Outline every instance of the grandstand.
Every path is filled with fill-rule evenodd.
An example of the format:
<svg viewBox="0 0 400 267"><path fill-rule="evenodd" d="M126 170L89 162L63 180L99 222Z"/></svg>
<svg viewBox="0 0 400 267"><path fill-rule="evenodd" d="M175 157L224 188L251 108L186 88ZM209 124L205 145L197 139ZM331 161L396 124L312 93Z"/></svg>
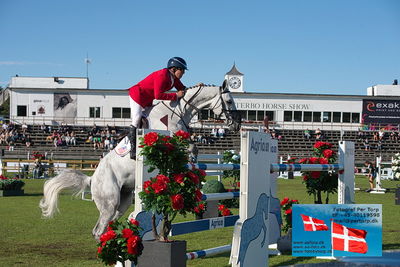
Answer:
<svg viewBox="0 0 400 267"><path fill-rule="evenodd" d="M108 153L109 149L100 148L94 149L93 142L88 140L88 136L91 126L80 126L68 125L69 131L73 131L76 133L77 145L59 146L55 147L53 141L46 140L49 134L42 131L41 125L28 125L29 133L32 140L32 144L29 148L21 141L16 141L11 151L8 145L4 143L0 145L4 155L3 158L10 159L26 159L35 152L38 152L45 155L47 159L60 160L99 160L100 157ZM363 131L369 137L371 150L365 151L363 141L359 139L358 131L347 131L327 130L323 132L323 137L322 141L327 141L332 143L336 151L340 140L355 142L355 159L357 164L361 164L366 160L373 160L378 156L382 156L384 161L390 161L391 157L400 150L400 142L396 140L392 140L387 136L391 133L388 132L382 142L382 149L378 149L378 141L373 141L373 133L377 131ZM314 135L309 139L305 139L303 130L280 129L276 131L282 138L278 140L279 146L279 155L285 159L289 156L299 158L311 156L312 147L316 140ZM233 133L227 132L224 138L210 138L211 142L197 142L200 154L207 154L221 152L230 149L234 149L238 151L240 146L240 138L239 133ZM211 128L195 128L193 132L199 135L211 137ZM127 131L127 127L116 127L117 134L112 136L118 140L119 135ZM52 126L52 129L58 131L61 126ZM253 125L253 130L257 130L257 125ZM16 128L21 130L21 125L17 125Z"/></svg>

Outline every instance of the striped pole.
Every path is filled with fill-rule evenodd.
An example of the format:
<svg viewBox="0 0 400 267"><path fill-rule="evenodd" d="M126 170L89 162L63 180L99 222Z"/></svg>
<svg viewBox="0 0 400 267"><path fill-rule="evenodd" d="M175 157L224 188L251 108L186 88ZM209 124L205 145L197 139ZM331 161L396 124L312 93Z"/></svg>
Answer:
<svg viewBox="0 0 400 267"><path fill-rule="evenodd" d="M209 164L200 163L196 164L188 164L185 166L189 169L193 168L192 167L203 170L240 170L240 164Z"/></svg>
<svg viewBox="0 0 400 267"><path fill-rule="evenodd" d="M226 252L230 252L231 250L231 245L226 245L222 246L209 249L192 252L186 253L186 256L187 260L191 260L202 257L210 256Z"/></svg>
<svg viewBox="0 0 400 267"><path fill-rule="evenodd" d="M290 171L326 171L339 170L343 170L344 168L343 164L271 164L271 171L275 172Z"/></svg>
<svg viewBox="0 0 400 267"><path fill-rule="evenodd" d="M223 193L217 193L203 194L202 199L203 200L209 200L207 201L216 200L221 200L228 199L239 198L240 194L239 192L225 192Z"/></svg>

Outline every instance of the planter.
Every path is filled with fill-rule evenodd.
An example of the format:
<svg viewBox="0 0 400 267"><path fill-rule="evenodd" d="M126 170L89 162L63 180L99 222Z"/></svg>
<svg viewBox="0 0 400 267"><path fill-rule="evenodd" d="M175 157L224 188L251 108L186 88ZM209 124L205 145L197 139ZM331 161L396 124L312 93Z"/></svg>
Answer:
<svg viewBox="0 0 400 267"><path fill-rule="evenodd" d="M11 196L23 196L24 194L24 190L20 189L21 190L0 190L0 197Z"/></svg>
<svg viewBox="0 0 400 267"><path fill-rule="evenodd" d="M218 217L218 205L219 201L217 200L213 200L211 201L207 201L207 208L205 212L203 214L202 218L204 219L209 218L213 218Z"/></svg>
<svg viewBox="0 0 400 267"><path fill-rule="evenodd" d="M283 237L278 238L277 243L277 248L281 253L282 254L287 254L291 255L292 253L292 229L289 229L287 235L281 236Z"/></svg>
<svg viewBox="0 0 400 267"><path fill-rule="evenodd" d="M174 241L168 242L148 241L144 240L143 245L144 247L142 255L138 258L138 267L153 267L157 266L170 267L186 267L186 241Z"/></svg>

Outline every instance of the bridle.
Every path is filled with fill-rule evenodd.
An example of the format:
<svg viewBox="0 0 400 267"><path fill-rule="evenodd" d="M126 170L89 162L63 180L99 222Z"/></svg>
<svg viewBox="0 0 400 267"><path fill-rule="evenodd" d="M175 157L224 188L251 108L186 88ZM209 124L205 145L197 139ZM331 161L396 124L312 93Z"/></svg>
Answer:
<svg viewBox="0 0 400 267"><path fill-rule="evenodd" d="M172 113L172 117L177 116L184 125L189 132L191 132L189 125L184 120L183 115L185 112L187 106L189 106L195 110L198 115L200 113L200 109L196 106L192 104L193 100L201 93L205 86L201 85L193 95L187 100L183 97L177 101L182 101L185 103L183 106L178 104L174 109L171 108L163 102L162 102L165 107L169 109ZM227 109L227 105L223 99L223 94L231 92L228 90L222 90L222 87L219 87L219 92L218 97L215 102L209 110L214 110L221 107L222 113L218 115L218 120L223 113L227 120L234 120L237 115L235 117L235 111Z"/></svg>

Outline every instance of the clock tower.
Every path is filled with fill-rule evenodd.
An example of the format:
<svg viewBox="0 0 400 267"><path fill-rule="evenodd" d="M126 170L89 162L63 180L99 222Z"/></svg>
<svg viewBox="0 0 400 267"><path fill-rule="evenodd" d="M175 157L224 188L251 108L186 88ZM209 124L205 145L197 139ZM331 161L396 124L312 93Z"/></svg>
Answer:
<svg viewBox="0 0 400 267"><path fill-rule="evenodd" d="M230 71L226 73L225 78L226 79L228 83L228 87L231 92L244 92L243 87L243 77L244 75L237 70L235 63L234 64Z"/></svg>

